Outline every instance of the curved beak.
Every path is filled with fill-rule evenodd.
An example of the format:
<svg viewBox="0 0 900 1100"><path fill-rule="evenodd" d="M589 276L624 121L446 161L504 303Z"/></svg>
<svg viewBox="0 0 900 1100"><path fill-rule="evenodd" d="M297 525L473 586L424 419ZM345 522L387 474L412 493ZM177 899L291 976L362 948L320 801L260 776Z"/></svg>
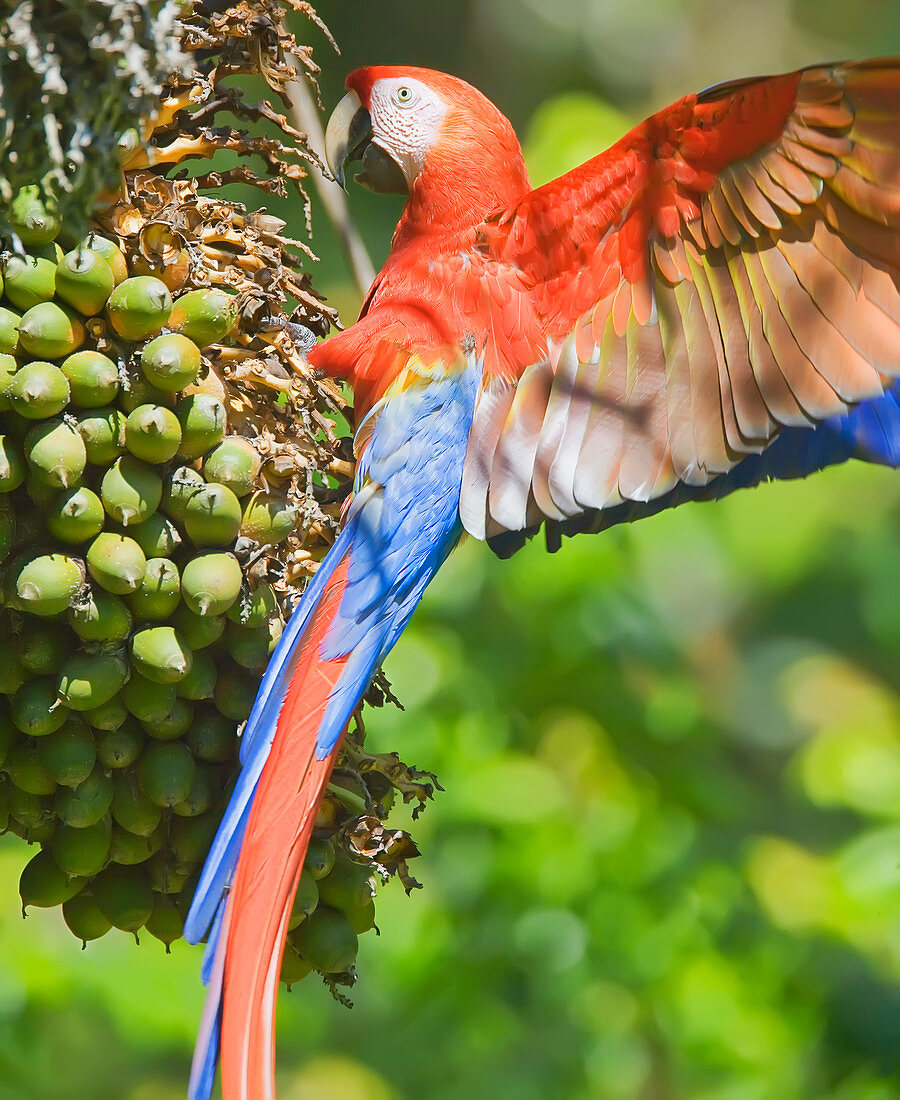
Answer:
<svg viewBox="0 0 900 1100"><path fill-rule="evenodd" d="M365 148L372 140L372 127L369 113L362 105L357 93L351 90L340 101L329 118L325 136L325 154L329 169L340 186L345 187L345 170L348 163L361 159Z"/></svg>

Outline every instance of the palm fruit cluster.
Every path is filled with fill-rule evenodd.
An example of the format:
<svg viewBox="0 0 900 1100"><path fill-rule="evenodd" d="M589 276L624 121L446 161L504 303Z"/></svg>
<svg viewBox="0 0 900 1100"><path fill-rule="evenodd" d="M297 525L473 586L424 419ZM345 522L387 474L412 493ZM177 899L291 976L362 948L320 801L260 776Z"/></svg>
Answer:
<svg viewBox="0 0 900 1100"><path fill-rule="evenodd" d="M205 190L227 180L255 183L269 193L302 188L305 141L267 102L249 105L225 77L258 72L279 95L295 73L288 58L298 57L313 75L312 59L285 29L277 0L228 5L197 0L183 9L181 46L197 58L197 71L167 78L147 140L120 142L124 190L93 211L94 230L80 238L30 184L18 191L8 213L15 232L2 256L0 315L0 620L8 646L0 680L0 824L39 848L20 878L23 906L60 906L69 929L86 944L114 927L136 934L143 928L167 945L179 936L196 880L238 770L239 732L286 617L332 541L353 468L343 392L307 369L301 343L335 321L302 270L306 246L283 236L284 222ZM358 935L374 926L374 885L395 872L411 888L406 861L418 853L409 835L384 824L396 794L420 806L437 782L389 755L367 753L359 717L330 782L297 896L283 970L288 985L315 969L333 987L353 982ZM264 159L261 177L244 161L222 173L172 171L185 156L210 156L221 147ZM243 119L267 118L282 136L252 136L218 123L223 109ZM383 681L368 696L375 705L393 697Z"/></svg>

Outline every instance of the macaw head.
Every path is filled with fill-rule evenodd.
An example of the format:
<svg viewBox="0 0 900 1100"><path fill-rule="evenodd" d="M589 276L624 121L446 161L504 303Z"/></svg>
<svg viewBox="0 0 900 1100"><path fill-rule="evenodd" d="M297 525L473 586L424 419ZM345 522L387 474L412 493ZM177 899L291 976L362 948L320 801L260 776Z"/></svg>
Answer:
<svg viewBox="0 0 900 1100"><path fill-rule="evenodd" d="M490 179L491 174L515 175L524 192L528 187L520 146L510 123L478 90L456 77L426 69L401 66L381 66L357 69L346 78L347 93L334 110L326 130L326 157L332 173L343 187L347 165L360 160L363 170L355 180L373 191L411 194L417 181L428 176L458 176L461 168Z"/></svg>

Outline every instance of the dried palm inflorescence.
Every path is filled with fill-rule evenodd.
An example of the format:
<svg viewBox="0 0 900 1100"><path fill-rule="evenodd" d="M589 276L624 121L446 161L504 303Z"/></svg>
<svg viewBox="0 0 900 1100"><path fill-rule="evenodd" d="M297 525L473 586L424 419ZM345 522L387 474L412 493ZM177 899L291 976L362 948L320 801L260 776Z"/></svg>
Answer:
<svg viewBox="0 0 900 1100"><path fill-rule="evenodd" d="M21 877L24 904L61 905L70 929L85 941L115 926L136 933L142 926L167 943L180 936L183 913L236 771L237 733L292 603L332 541L353 468L342 390L307 370L303 342L327 331L335 316L312 291L302 267L310 249L284 236L284 222L208 191L230 182L249 183L268 193L304 195L306 141L269 102L251 103L227 78L258 74L282 98L297 59L311 81L317 72L309 52L287 32L277 0L245 0L232 6L196 0L181 7L180 48L166 44L157 57L182 60L163 80L152 111L117 138L119 191L95 202L92 232L80 240L80 227L33 188L12 212L0 322L0 547L5 559L3 629L15 639L15 656L0 673L0 810L14 832L42 846ZM384 825L396 793L420 806L433 792L435 781L389 755L368 754L358 719L332 777L297 898L282 975L289 984L315 968L332 983L351 984L358 934L374 926L373 883L394 873L411 888L406 861L418 853L407 833ZM223 149L239 155L238 163L221 172L208 161ZM253 136L232 124L267 122L269 136ZM393 698L383 682L369 694L372 704ZM192 156L205 162L194 178L182 164ZM308 4L291 6L316 19Z"/></svg>

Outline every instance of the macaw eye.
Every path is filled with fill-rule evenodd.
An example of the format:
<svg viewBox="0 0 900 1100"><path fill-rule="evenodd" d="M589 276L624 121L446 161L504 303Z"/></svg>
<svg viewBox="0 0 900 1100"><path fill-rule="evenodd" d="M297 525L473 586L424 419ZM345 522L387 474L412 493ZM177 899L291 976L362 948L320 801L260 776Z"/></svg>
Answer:
<svg viewBox="0 0 900 1100"><path fill-rule="evenodd" d="M412 89L406 86L400 86L396 92L396 99L401 103L407 103L411 101L413 97Z"/></svg>

